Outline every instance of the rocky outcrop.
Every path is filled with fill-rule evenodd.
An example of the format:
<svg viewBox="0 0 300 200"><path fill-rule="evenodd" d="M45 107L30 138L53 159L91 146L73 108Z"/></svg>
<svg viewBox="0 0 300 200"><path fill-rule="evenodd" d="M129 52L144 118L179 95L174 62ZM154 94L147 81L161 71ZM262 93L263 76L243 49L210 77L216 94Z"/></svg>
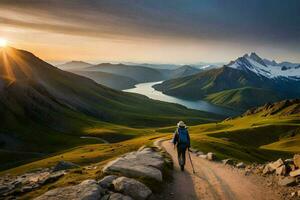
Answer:
<svg viewBox="0 0 300 200"><path fill-rule="evenodd" d="M41 187L44 185L55 182L65 175L68 172L62 171L53 172L50 168L46 168L44 169L40 169L17 176L11 176L7 175L0 178L0 199L5 197L14 196L17 194L21 194L29 192Z"/></svg>
<svg viewBox="0 0 300 200"><path fill-rule="evenodd" d="M63 200L61 199L72 200L99 200L101 197L101 193L102 189L97 183L95 180L86 180L81 183L77 185L59 188L54 189L47 192L41 196L35 199L36 200Z"/></svg>
<svg viewBox="0 0 300 200"><path fill-rule="evenodd" d="M156 180L161 182L162 180L162 173L161 171L164 163L164 159L162 155L157 152L154 151L150 148L143 148L145 149L141 149L138 151L129 153L117 159L110 162L103 168L103 172L107 174L120 174L129 177L135 178L140 177L144 177Z"/></svg>
<svg viewBox="0 0 300 200"><path fill-rule="evenodd" d="M134 179L129 178L125 177L119 177L113 181L114 188L115 190L131 197L137 200L144 200L148 198L152 193L152 192L147 186L140 182Z"/></svg>

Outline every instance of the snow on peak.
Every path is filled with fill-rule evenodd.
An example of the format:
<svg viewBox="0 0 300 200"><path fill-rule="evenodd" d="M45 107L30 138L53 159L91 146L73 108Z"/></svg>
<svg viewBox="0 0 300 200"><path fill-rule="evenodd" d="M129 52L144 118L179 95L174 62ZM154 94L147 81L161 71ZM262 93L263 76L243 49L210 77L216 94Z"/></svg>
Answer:
<svg viewBox="0 0 300 200"><path fill-rule="evenodd" d="M242 57L240 57L236 60L229 63L227 66L236 69L244 71L250 71L258 75L259 76L263 76L269 78L277 78L282 77L289 78L295 80L299 80L300 82L300 68L294 67L290 67L284 68L273 65L271 65L277 62L264 62L268 59L263 59L259 57L256 53L251 53L250 56L246 54Z"/></svg>

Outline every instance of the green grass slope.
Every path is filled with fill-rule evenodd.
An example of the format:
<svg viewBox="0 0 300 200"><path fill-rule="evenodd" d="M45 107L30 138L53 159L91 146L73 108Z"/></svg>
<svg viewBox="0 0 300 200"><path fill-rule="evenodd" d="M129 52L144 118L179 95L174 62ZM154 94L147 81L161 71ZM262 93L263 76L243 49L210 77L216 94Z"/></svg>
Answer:
<svg viewBox="0 0 300 200"><path fill-rule="evenodd" d="M229 119L219 123L212 123L195 126L191 126L189 129L193 146L205 152L215 152L219 158L223 159L228 158L232 158L248 162L263 162L275 160L280 157L285 158L289 158L295 153L300 153L300 100L285 100L287 101L278 102L273 104L269 104L248 112L244 115L233 119ZM161 129L160 132L164 133L173 131L175 127L168 129Z"/></svg>
<svg viewBox="0 0 300 200"><path fill-rule="evenodd" d="M281 99L279 94L278 96L275 91L264 89L259 88L243 87L245 88L240 88L236 89L228 90L211 94L205 97L205 100L217 105L220 105L228 107L240 108L240 110L248 109L249 108L263 105L267 102L275 102Z"/></svg>

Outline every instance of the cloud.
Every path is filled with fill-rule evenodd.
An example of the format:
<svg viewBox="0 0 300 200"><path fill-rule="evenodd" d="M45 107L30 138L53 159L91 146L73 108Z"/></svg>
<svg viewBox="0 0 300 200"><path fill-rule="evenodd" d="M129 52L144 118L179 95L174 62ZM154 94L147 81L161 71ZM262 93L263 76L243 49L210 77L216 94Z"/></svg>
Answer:
<svg viewBox="0 0 300 200"><path fill-rule="evenodd" d="M177 41L181 40L225 42L230 43L240 43L242 47L249 44L264 45L274 45L294 51L300 51L300 17L299 13L300 7L300 1L296 0L290 0L283 2L280 0L254 0L250 1L242 0L155 0L76 0L69 1L52 0L0 0L0 25L33 29L57 33L87 37L106 38L118 40L150 40L155 39Z"/></svg>

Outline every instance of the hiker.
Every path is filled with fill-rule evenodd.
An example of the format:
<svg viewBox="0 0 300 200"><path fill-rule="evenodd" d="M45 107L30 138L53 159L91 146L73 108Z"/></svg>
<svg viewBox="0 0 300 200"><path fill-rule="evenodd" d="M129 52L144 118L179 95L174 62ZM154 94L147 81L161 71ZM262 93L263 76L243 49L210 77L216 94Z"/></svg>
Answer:
<svg viewBox="0 0 300 200"><path fill-rule="evenodd" d="M188 131L186 126L184 122L183 121L179 121L177 125L177 128L173 136L172 144L173 142L174 146L174 149L176 145L177 146L178 160L181 170L184 171L184 167L186 159L185 154L186 156L186 151L189 147L190 149L190 139Z"/></svg>

